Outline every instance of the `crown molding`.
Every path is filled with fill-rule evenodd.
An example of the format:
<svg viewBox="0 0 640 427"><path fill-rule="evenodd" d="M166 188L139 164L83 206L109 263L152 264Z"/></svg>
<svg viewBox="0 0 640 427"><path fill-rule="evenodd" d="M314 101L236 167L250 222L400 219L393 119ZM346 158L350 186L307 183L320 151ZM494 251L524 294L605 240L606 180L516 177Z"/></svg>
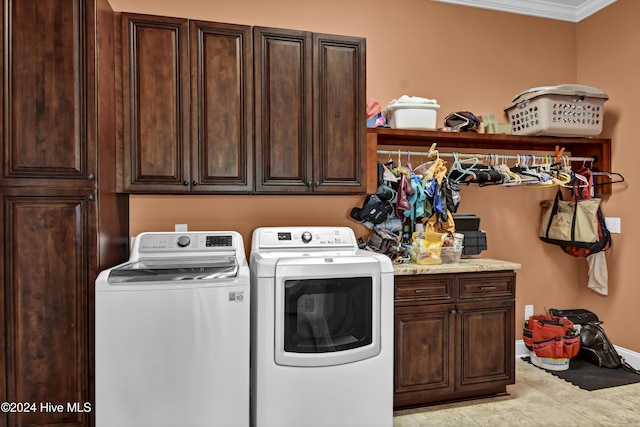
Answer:
<svg viewBox="0 0 640 427"><path fill-rule="evenodd" d="M440 2L493 10L565 21L576 23L599 11L615 2L617 0L506 0L432 0Z"/></svg>

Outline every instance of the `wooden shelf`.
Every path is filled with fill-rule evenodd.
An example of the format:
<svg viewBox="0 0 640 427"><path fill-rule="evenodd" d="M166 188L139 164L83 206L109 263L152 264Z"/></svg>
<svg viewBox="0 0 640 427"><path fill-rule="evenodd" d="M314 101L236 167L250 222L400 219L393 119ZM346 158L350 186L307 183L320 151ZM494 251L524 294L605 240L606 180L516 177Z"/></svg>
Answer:
<svg viewBox="0 0 640 427"><path fill-rule="evenodd" d="M554 152L556 146L564 147L565 151L576 157L592 157L596 159L594 166L603 171L611 171L611 140L602 138L555 137L547 136L524 136L497 134L481 134L466 132L447 132L401 129L381 128L368 128L367 133L367 143L370 156L375 156L375 151L380 147L423 147L427 150L435 141L439 150L446 151L456 151L453 149L476 149L485 152L491 152L513 150L525 154L531 151L539 151ZM610 186L603 186L601 193L610 193ZM576 169L583 165L581 161L580 164L573 164Z"/></svg>

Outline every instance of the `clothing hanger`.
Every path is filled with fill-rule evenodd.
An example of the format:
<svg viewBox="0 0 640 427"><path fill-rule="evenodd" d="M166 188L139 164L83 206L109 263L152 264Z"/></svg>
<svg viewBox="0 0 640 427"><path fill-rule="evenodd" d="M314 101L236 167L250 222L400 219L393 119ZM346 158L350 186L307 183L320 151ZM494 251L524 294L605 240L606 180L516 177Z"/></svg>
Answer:
<svg viewBox="0 0 640 427"><path fill-rule="evenodd" d="M609 178L613 178L616 177L619 179L612 181L607 181L598 183L594 182L594 185L601 186L608 185L625 182L625 179L623 175L619 173L614 172L610 172L595 170L592 169L592 175L595 176L605 176Z"/></svg>
<svg viewBox="0 0 640 427"><path fill-rule="evenodd" d="M475 179L477 178L475 174L472 169L479 163L479 159L476 157L469 159L463 160L466 162L474 162L466 168L463 167L459 158L459 154L454 152L453 155L454 161L449 172L447 176L450 180L456 183L460 183L465 177L470 175ZM455 171L461 174L455 178L451 176L453 171Z"/></svg>
<svg viewBox="0 0 640 427"><path fill-rule="evenodd" d="M537 179L526 172L528 171L528 164L527 166L528 159L528 155L524 155L516 154L516 162L514 166L510 170L519 176L519 180L520 184L524 184L537 181Z"/></svg>
<svg viewBox="0 0 640 427"><path fill-rule="evenodd" d="M553 174L553 179L560 185L566 187L570 185L571 181L571 167L568 156L561 156L558 162L554 163L558 167L552 168Z"/></svg>
<svg viewBox="0 0 640 427"><path fill-rule="evenodd" d="M538 166L535 159L535 156L531 155L524 155L524 165L521 169L521 174L526 176L535 178L537 182L533 182L534 180L529 179L528 182L532 182L535 184L539 184L548 181L548 177L540 173L536 168Z"/></svg>
<svg viewBox="0 0 640 427"><path fill-rule="evenodd" d="M428 160L425 162L421 157L421 164L414 169L415 173L424 177L427 173L429 169L436 161L440 159L439 153L436 149L437 143L434 142L427 153L421 151L421 155L426 155L428 159L429 159L435 155L437 160Z"/></svg>

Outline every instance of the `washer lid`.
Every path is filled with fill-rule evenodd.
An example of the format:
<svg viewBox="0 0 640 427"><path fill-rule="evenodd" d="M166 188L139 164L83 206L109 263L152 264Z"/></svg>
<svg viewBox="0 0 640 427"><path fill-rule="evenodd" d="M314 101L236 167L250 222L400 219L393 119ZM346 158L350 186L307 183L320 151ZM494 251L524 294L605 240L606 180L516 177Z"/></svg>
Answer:
<svg viewBox="0 0 640 427"><path fill-rule="evenodd" d="M235 256L223 256L225 257L170 258L150 258L124 264L111 270L107 279L108 283L147 282L191 280L210 280L237 277L239 267Z"/></svg>

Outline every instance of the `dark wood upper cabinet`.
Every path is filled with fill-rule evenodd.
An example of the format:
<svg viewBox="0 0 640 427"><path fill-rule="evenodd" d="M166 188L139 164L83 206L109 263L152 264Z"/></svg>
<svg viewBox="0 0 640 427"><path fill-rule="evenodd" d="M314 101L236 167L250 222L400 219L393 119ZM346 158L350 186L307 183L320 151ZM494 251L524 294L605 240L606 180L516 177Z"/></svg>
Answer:
<svg viewBox="0 0 640 427"><path fill-rule="evenodd" d="M259 27L254 27L254 34L256 125L256 191L295 192L313 192L312 179L312 142L313 138L312 117L313 100L312 95L312 38L309 32Z"/></svg>
<svg viewBox="0 0 640 427"><path fill-rule="evenodd" d="M123 190L133 192L189 192L246 191L252 189L253 151L252 68L250 27L126 13L122 17L123 120L124 127Z"/></svg>
<svg viewBox="0 0 640 427"><path fill-rule="evenodd" d="M365 133L365 40L361 38L318 34L308 32L262 27L254 27L254 56L256 95L256 191L261 192L292 193L359 193L365 190L364 155Z"/></svg>
<svg viewBox="0 0 640 427"><path fill-rule="evenodd" d="M190 109L188 43L188 21L183 19L130 14L122 14L122 64L124 143L124 190L151 189L169 191L187 191L190 178L189 169L189 117Z"/></svg>
<svg viewBox="0 0 640 427"><path fill-rule="evenodd" d="M78 181L92 181L96 175L95 137L90 128L87 100L94 96L92 82L84 77L95 67L92 60L95 49L95 42L88 31L94 23L86 8L92 9L85 0L4 0L3 5L4 18L3 39L3 84L4 102L2 112L3 159L0 185L78 186Z"/></svg>
<svg viewBox="0 0 640 427"><path fill-rule="evenodd" d="M313 181L317 191L337 193L346 192L365 192L365 183L366 101L365 50L365 39L360 38L320 34L313 34L315 77L314 75L314 139L316 143L314 163L314 177Z"/></svg>
<svg viewBox="0 0 640 427"><path fill-rule="evenodd" d="M245 191L253 189L253 67L251 29L247 26L196 21L190 21L191 75L192 135L191 156L193 177L192 182L192 191Z"/></svg>
<svg viewBox="0 0 640 427"><path fill-rule="evenodd" d="M317 34L311 32L199 21L175 18L123 13L121 41L122 59L122 108L120 119L123 128L120 190L125 192L174 193L192 192L215 193L365 193L366 159L365 42L363 38Z"/></svg>

